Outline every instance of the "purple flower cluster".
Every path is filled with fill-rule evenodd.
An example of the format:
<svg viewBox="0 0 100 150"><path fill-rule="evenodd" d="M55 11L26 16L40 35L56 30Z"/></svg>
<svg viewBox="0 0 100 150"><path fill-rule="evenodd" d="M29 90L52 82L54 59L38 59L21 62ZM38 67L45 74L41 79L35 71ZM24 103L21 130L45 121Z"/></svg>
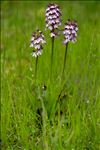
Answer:
<svg viewBox="0 0 100 150"><path fill-rule="evenodd" d="M65 27L63 33L64 37L64 41L62 42L66 45L69 41L75 42L76 40L78 28L76 21L72 21L68 20L65 24Z"/></svg>
<svg viewBox="0 0 100 150"><path fill-rule="evenodd" d="M51 37L55 37L58 33L57 34L56 28L57 30L60 25L61 25L61 21L60 18L61 14L59 6L56 4L49 4L46 10L46 26L49 30L50 28L51 33L50 34Z"/></svg>
<svg viewBox="0 0 100 150"><path fill-rule="evenodd" d="M59 32L58 28L59 28L60 25L61 27L61 18L60 20L61 14L60 8L57 4L51 3L47 6L45 14L46 18L45 21L46 19L46 26L50 31L50 37L53 38L51 37L55 37L57 36ZM65 26L63 31L64 39L63 44L65 44L65 46L68 42L72 41L70 42L75 42L77 37L77 33L78 29L77 22L72 20L73 21L69 20L65 23ZM36 57L42 54L43 44L47 42L45 41L43 33L39 30L37 30L37 31L33 33L31 40L31 42L30 47L34 47L34 52L33 50L32 56ZM52 46L53 48L54 39L52 41Z"/></svg>
<svg viewBox="0 0 100 150"><path fill-rule="evenodd" d="M32 34L31 42L30 47L34 47L34 49L32 55L34 57L36 57L42 54L42 52L43 46L41 46L47 42L45 41L43 33L39 30L38 30Z"/></svg>

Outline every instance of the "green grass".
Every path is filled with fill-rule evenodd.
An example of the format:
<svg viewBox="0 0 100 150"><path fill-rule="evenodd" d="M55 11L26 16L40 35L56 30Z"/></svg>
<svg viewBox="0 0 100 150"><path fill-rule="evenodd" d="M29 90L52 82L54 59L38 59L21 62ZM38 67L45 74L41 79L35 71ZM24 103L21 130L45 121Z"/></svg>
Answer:
<svg viewBox="0 0 100 150"><path fill-rule="evenodd" d="M63 36L61 36L55 40L52 82L49 81L50 69L51 38L50 40L48 29L45 32L45 8L49 2L15 1L14 2L2 1L1 4L1 142L2 150L74 150L100 150L100 3L95 1L89 2L84 1L82 2L67 1L57 2L61 7L62 11L62 18L63 22L62 27L64 26L64 22L69 18L77 20L79 28L77 41L75 44L71 43L69 44L65 74L65 80L61 83L61 77L65 48L62 44ZM39 59L37 77L37 85L34 85L35 58L31 57L32 49L29 47L31 34L38 28L44 32L47 43L44 48L43 55ZM57 101L60 91L63 89L60 101ZM42 87L45 83L47 90L43 92ZM37 110L43 113L41 117L37 111Z"/></svg>

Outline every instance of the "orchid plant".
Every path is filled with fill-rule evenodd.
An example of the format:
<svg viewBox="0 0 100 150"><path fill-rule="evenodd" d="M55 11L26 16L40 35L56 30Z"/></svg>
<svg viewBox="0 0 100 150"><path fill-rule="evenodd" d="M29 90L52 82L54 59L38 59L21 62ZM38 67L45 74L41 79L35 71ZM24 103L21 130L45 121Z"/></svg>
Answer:
<svg viewBox="0 0 100 150"><path fill-rule="evenodd" d="M53 59L54 47L54 43L55 39L59 34L59 28L61 25L61 11L59 5L52 3L52 4L50 3L47 7L45 13L46 20L45 18L46 24L46 29L47 27L50 31L50 35L52 44L51 49L51 59L50 76L50 82L52 79L52 73ZM65 26L62 33L63 33L64 37L63 43L66 47L65 51L63 67L61 79L65 78L64 77L64 73L66 64L66 60L68 47L68 44L71 40L71 42L75 42L77 37L77 33L78 29L77 22L75 21L68 20L65 24ZM31 40L30 47L33 47L34 49L31 56L36 57L35 74L35 79L36 81L37 71L38 57L42 54L43 44L45 44L46 43L43 32L42 32L39 30L38 30L32 34Z"/></svg>

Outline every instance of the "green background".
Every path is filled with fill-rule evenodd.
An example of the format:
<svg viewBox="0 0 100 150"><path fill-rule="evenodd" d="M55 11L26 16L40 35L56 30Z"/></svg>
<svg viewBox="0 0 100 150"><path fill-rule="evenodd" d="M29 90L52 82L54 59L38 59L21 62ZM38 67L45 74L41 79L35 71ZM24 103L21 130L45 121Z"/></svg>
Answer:
<svg viewBox="0 0 100 150"><path fill-rule="evenodd" d="M16 150L20 149L25 150L33 150L37 149L50 150L99 150L100 146L100 133L99 135L100 127L100 52L100 2L96 1L56 1L54 2L60 5L62 14L62 24L61 29L64 29L64 23L69 19L74 19L77 21L79 29L78 33L77 42L74 44L69 42L67 58L67 63L65 71L65 79L61 84L61 75L62 71L65 47L62 43L63 39L63 35L55 39L54 48L53 74L51 83L49 79L50 68L51 40L48 29L45 30L45 10L49 1L2 1L1 4L1 145L3 150ZM39 57L37 77L37 85L34 84L35 58L31 57L32 50L29 46L32 32L36 30L38 27L45 34L46 44L43 50L43 54ZM63 91L60 102L57 102L58 96L64 84L65 85ZM41 124L41 116L37 115L37 110L42 110L42 125L38 126ZM47 90L43 93L42 87L45 83ZM59 115L61 111L63 115ZM56 111L59 114L55 115Z"/></svg>

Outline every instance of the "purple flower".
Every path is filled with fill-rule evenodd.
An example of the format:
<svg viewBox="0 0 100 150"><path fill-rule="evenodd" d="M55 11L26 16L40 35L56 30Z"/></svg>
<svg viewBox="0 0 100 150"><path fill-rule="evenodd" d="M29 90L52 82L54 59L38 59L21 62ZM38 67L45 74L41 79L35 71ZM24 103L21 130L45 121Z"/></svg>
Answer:
<svg viewBox="0 0 100 150"><path fill-rule="evenodd" d="M66 45L69 41L75 42L76 40L78 28L77 23L76 21L72 21L68 20L65 24L65 27L63 31L64 39L63 43Z"/></svg>
<svg viewBox="0 0 100 150"><path fill-rule="evenodd" d="M32 56L35 57L36 57L42 54L42 52L43 46L41 46L47 42L45 41L43 33L39 30L38 30L32 34L31 40L30 47L34 47L34 49L32 53Z"/></svg>
<svg viewBox="0 0 100 150"><path fill-rule="evenodd" d="M61 25L61 21L60 18L61 14L59 6L56 4L50 4L47 6L46 13L46 27L51 31L50 36L52 37L56 37L54 36L58 35L57 30L60 25Z"/></svg>

